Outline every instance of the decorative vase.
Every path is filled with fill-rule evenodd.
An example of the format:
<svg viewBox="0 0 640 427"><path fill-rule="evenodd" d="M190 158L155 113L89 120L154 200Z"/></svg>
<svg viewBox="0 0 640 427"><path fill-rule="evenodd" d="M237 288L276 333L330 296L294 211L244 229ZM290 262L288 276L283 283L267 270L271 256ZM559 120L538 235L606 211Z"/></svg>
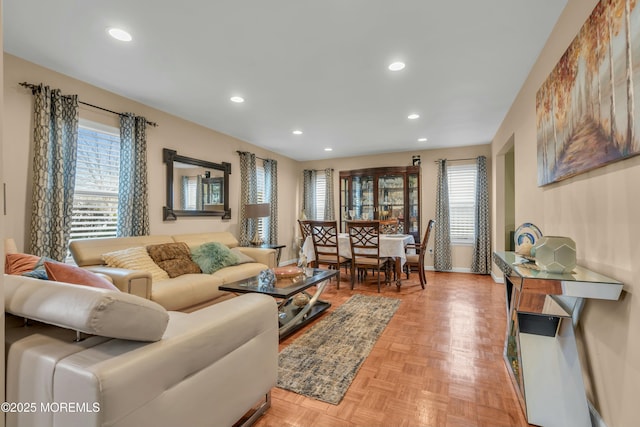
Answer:
<svg viewBox="0 0 640 427"><path fill-rule="evenodd" d="M269 289L273 288L276 282L276 277L274 271L271 269L266 269L261 271L258 275L258 287L260 288Z"/></svg>
<svg viewBox="0 0 640 427"><path fill-rule="evenodd" d="M576 265L576 246L574 241L570 237L554 236L542 236L536 243L530 252L535 258L536 265L543 271L554 273L567 273L572 271Z"/></svg>

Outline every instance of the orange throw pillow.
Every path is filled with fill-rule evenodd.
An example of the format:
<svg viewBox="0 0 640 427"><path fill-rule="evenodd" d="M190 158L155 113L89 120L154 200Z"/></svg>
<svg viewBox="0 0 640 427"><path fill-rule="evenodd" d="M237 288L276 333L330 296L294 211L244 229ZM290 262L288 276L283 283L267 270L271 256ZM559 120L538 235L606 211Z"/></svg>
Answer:
<svg viewBox="0 0 640 427"><path fill-rule="evenodd" d="M40 257L35 255L20 253L13 253L9 254L6 254L5 263L5 274L17 275L34 270L37 263L40 259Z"/></svg>
<svg viewBox="0 0 640 427"><path fill-rule="evenodd" d="M82 268L62 263L43 262L50 281L51 280L74 284L83 285L111 290L119 291L118 288L106 279L92 272Z"/></svg>

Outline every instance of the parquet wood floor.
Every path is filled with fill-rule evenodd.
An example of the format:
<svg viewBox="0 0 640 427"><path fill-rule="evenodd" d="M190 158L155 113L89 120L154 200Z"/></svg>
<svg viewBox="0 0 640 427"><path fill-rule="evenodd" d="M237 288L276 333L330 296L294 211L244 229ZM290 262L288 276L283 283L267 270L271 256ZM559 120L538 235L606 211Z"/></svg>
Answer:
<svg viewBox="0 0 640 427"><path fill-rule="evenodd" d="M502 356L506 325L504 285L494 283L490 277L470 274L427 272L427 287L422 291L416 272L404 281L400 293L394 285L384 287L380 295L401 298L402 303L368 357L339 405L332 405L277 388L272 389L272 407L256 422L256 427L366 426L405 427L513 427L528 426L513 390ZM349 289L348 275L343 274L340 290L336 290L335 282L330 284L323 294L323 299L333 302L330 312L356 293L378 295L375 281L357 282L354 291ZM304 332L309 325L280 343L281 350Z"/></svg>

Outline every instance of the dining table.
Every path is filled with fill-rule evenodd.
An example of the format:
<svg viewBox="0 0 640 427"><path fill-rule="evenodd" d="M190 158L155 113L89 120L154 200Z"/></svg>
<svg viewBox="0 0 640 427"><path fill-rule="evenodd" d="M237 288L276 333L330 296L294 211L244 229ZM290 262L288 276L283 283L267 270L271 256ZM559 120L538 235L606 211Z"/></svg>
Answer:
<svg viewBox="0 0 640 427"><path fill-rule="evenodd" d="M395 263L396 279L396 285L399 289L401 285L402 271L403 267L406 261L406 253L415 254L415 249L406 249L407 245L415 243L414 236L409 234L379 234L379 253L380 257L388 257L394 259ZM338 249L339 253L342 257L350 259L352 256L349 235L346 233L338 233ZM302 252L308 262L315 261L315 253L312 236L308 236L303 243Z"/></svg>

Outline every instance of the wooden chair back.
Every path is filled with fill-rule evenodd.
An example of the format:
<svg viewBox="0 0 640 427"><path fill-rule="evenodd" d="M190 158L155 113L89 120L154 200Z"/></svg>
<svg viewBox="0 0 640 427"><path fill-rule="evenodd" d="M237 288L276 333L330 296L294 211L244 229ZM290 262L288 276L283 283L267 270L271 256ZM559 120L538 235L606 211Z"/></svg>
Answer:
<svg viewBox="0 0 640 427"><path fill-rule="evenodd" d="M377 271L377 280L378 292L381 292L380 283L380 274L383 269L385 272L385 282L389 283L390 271L389 258L380 258L380 249L379 245L380 231L380 221L358 221L354 222L347 222L347 228L349 236L352 256L351 281L351 286L353 290L356 271L366 272L369 268Z"/></svg>
<svg viewBox="0 0 640 427"><path fill-rule="evenodd" d="M298 220L299 227L301 235L301 239L303 243L307 238L307 237L311 235L311 220Z"/></svg>
<svg viewBox="0 0 640 427"><path fill-rule="evenodd" d="M310 230L314 247L315 257L315 262L316 266L323 264L327 265L331 268L338 270L337 281L337 288L339 288L341 278L340 273L341 266L348 265L350 259L341 256L339 252L337 221L310 221Z"/></svg>
<svg viewBox="0 0 640 427"><path fill-rule="evenodd" d="M351 248L352 258L357 264L360 258L364 258L379 259L379 247L380 221L349 221L347 224L347 229L349 236Z"/></svg>
<svg viewBox="0 0 640 427"><path fill-rule="evenodd" d="M340 264L340 257L338 245L338 238L337 221L309 221L309 225L314 247L316 261L322 263L326 263L328 262Z"/></svg>
<svg viewBox="0 0 640 427"><path fill-rule="evenodd" d="M424 259L424 255L427 250L427 244L430 237L431 232L435 223L436 222L432 219L431 218L428 222L423 239L420 244L420 254L423 259Z"/></svg>
<svg viewBox="0 0 640 427"><path fill-rule="evenodd" d="M428 223L425 232L424 237L420 243L420 245L416 244L410 244L406 245L407 255L405 266L405 270L408 280L410 272L414 269L418 271L421 286L424 290L427 281L424 269L424 261L427 251L427 245L435 222L432 218Z"/></svg>

